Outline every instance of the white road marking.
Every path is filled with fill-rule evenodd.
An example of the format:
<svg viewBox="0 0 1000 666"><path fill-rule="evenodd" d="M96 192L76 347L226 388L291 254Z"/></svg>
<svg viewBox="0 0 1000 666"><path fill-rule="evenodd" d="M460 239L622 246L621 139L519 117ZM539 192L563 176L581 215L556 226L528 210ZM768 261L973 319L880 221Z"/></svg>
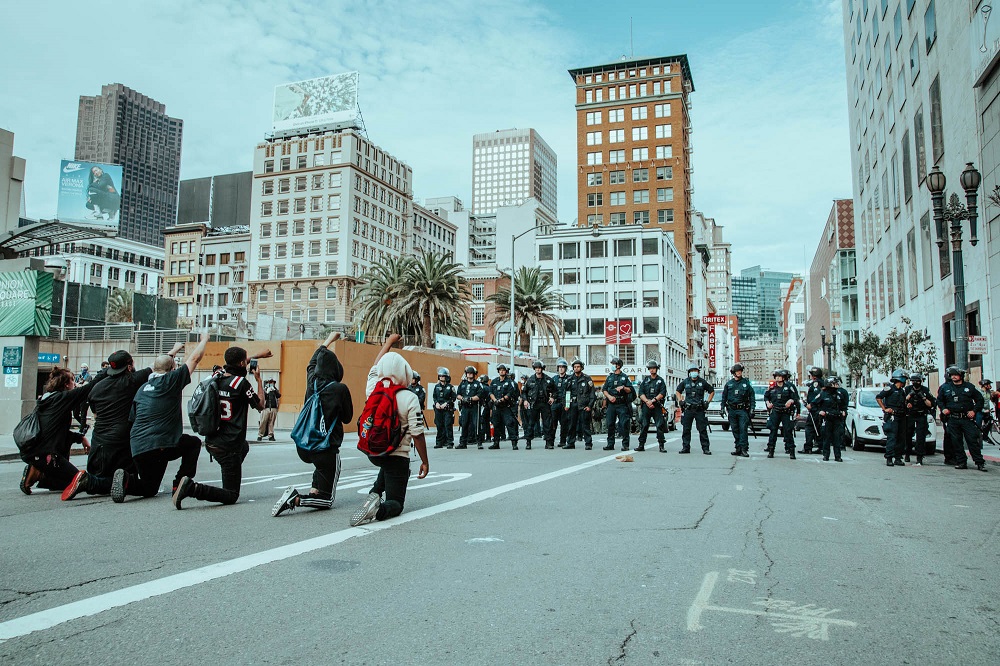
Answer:
<svg viewBox="0 0 1000 666"><path fill-rule="evenodd" d="M480 537L476 538L467 539L464 543L473 544L503 542L504 540L500 538L494 537Z"/></svg>
<svg viewBox="0 0 1000 666"><path fill-rule="evenodd" d="M823 519L833 521L838 521L839 519L832 517L830 517L824 516Z"/></svg>
<svg viewBox="0 0 1000 666"><path fill-rule="evenodd" d="M0 643L38 631L46 630L67 622L99 614L105 611L239 573L341 543L351 538L362 536L472 505L523 488L559 478L614 460L613 454L587 462L482 491L440 504L404 514L391 520L346 529L150 581L34 613L0 623Z"/></svg>
<svg viewBox="0 0 1000 666"><path fill-rule="evenodd" d="M953 505L954 507L959 508L970 508L970 506L964 505Z"/></svg>
<svg viewBox="0 0 1000 666"><path fill-rule="evenodd" d="M744 486L740 485L736 485L735 487L737 491L741 491L744 490Z"/></svg>

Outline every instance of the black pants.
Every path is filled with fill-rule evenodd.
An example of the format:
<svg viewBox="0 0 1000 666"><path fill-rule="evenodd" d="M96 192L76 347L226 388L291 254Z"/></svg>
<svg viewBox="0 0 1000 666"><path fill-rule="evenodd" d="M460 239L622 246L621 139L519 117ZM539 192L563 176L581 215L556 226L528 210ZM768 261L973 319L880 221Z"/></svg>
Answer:
<svg viewBox="0 0 1000 666"><path fill-rule="evenodd" d="M479 407L478 403L469 403L469 405L461 407L459 413L460 433L459 446L467 446L477 441L477 437L479 430Z"/></svg>
<svg viewBox="0 0 1000 666"><path fill-rule="evenodd" d="M836 460L841 458L842 446L846 432L845 421L841 419L826 418L821 430L822 436L822 454L824 458L829 458L831 446L832 446Z"/></svg>
<svg viewBox="0 0 1000 666"><path fill-rule="evenodd" d="M244 441L242 446L234 450L226 450L206 444L206 449L220 466L222 475L222 488L199 483L194 484L191 496L199 500L227 504L235 504L238 500L240 494L242 475L242 463L249 451L249 444Z"/></svg>
<svg viewBox="0 0 1000 666"><path fill-rule="evenodd" d="M408 479L410 475L409 457L391 455L387 456L369 456L369 461L381 469L370 492L381 495L384 493L385 498L376 515L376 520L383 520L400 515L404 507Z"/></svg>
<svg viewBox="0 0 1000 666"><path fill-rule="evenodd" d="M493 441L496 445L504 438L505 430L507 438L515 445L518 441L519 433L518 424L513 407L507 406L500 407L494 406L492 413L492 422L494 430Z"/></svg>
<svg viewBox="0 0 1000 666"><path fill-rule="evenodd" d="M608 437L607 441L609 447L614 447L616 426L618 435L621 438L623 450L629 447L630 443L630 433L631 405L625 402L610 403L610 401L607 406L607 412L605 417L605 421Z"/></svg>
<svg viewBox="0 0 1000 666"><path fill-rule="evenodd" d="M21 460L39 470L43 475L36 485L42 489L61 491L67 487L79 470L69 461L68 457L56 453L54 454L28 455L21 455Z"/></svg>
<svg viewBox="0 0 1000 666"><path fill-rule="evenodd" d="M449 409L441 410L436 409L434 419L436 430L435 446L439 447L446 446L454 446L454 435L453 431L454 419L454 411Z"/></svg>
<svg viewBox="0 0 1000 666"><path fill-rule="evenodd" d="M522 424L524 428L524 439L528 442L535 438L539 438L544 439L547 445L553 441L550 437L550 432L552 428L551 419L551 408L546 402L531 407L525 410L526 418L525 423Z"/></svg>
<svg viewBox="0 0 1000 666"><path fill-rule="evenodd" d="M926 453L926 443L929 432L929 428L927 420L927 414L915 414L906 418L907 426L907 438L906 455L913 453L922 458Z"/></svg>
<svg viewBox="0 0 1000 666"><path fill-rule="evenodd" d="M692 424L695 423L699 432L700 443L703 450L708 450L710 445L708 433L707 429L708 425L707 417L704 409L700 407L691 407L684 410L681 419L682 429L682 450L690 451Z"/></svg>
<svg viewBox="0 0 1000 666"><path fill-rule="evenodd" d="M986 463L982 455L981 432L974 419L960 418L950 414L948 421L948 429L954 449L953 456L955 464L967 463L965 449L966 445L974 461L977 465Z"/></svg>
<svg viewBox="0 0 1000 666"><path fill-rule="evenodd" d="M132 458L129 438L122 439L103 438L99 441L96 437L88 457L87 466L88 475L86 493L93 495L106 495L110 493L112 480L116 469L125 469L128 474L135 474L137 470Z"/></svg>
<svg viewBox="0 0 1000 666"><path fill-rule="evenodd" d="M560 445L563 446L567 443L568 423L568 413L561 404L556 403L550 406L550 425L548 433L546 437L547 444L553 444L555 440L557 427L559 430L559 435Z"/></svg>
<svg viewBox="0 0 1000 666"><path fill-rule="evenodd" d="M891 415L887 415L883 425L883 431L886 437L885 459L902 459L907 439L906 430L906 418Z"/></svg>
<svg viewBox="0 0 1000 666"><path fill-rule="evenodd" d="M638 443L640 447L644 447L645 442L647 438L647 432L650 421L652 418L656 432L656 439L661 448L665 443L666 424L663 410L657 403L651 408L642 403L639 408L639 422Z"/></svg>
<svg viewBox="0 0 1000 666"><path fill-rule="evenodd" d="M805 441L803 451L808 452L820 449L822 445L826 440L823 431L822 419L818 416L807 410L806 413Z"/></svg>
<svg viewBox="0 0 1000 666"><path fill-rule="evenodd" d="M336 488L341 472L341 459L339 453L339 446L331 447L321 451L307 451L296 446L296 451L300 459L305 463L314 465L315 469L312 478L312 488L316 490L315 494L318 498L331 501L335 499Z"/></svg>
<svg viewBox="0 0 1000 666"><path fill-rule="evenodd" d="M730 428L734 437L734 445L736 451L748 452L749 448L748 434L748 430L750 422L750 416L748 410L733 407L727 409Z"/></svg>
<svg viewBox="0 0 1000 666"><path fill-rule="evenodd" d="M767 426L770 430L767 448L768 452L774 452L777 440L778 428L780 427L782 431L786 454L794 452L794 433L791 412L772 409L767 422Z"/></svg>
<svg viewBox="0 0 1000 666"><path fill-rule="evenodd" d="M572 444L581 439L587 447L592 446L591 411L581 406L573 404L569 409L567 418L569 425L568 439L567 444Z"/></svg>
<svg viewBox="0 0 1000 666"><path fill-rule="evenodd" d="M74 418L80 426L85 426L87 422L89 407L89 403L85 401L76 407L73 413Z"/></svg>
<svg viewBox="0 0 1000 666"><path fill-rule="evenodd" d="M192 478L196 477L198 460L201 450L201 440L194 436L183 434L176 447L158 449L137 455L133 458L135 471L126 470L126 495L153 497L158 493L168 462L179 459L181 463L172 483L175 489L180 479L185 476Z"/></svg>

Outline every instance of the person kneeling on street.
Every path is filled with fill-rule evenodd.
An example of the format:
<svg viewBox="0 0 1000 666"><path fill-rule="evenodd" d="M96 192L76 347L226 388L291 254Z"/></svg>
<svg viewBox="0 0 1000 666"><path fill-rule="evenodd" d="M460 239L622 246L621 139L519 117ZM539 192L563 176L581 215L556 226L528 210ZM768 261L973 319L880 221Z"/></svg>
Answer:
<svg viewBox="0 0 1000 666"><path fill-rule="evenodd" d="M174 492L183 477L195 478L202 442L197 436L183 434L182 391L191 381L191 375L204 355L210 335L206 332L202 334L199 343L187 359L179 367L171 354L155 358L149 378L139 389L134 397L129 419L131 423L130 446L134 470L119 468L115 470L110 491L112 500L116 503L124 502L126 496L153 497L158 493L168 462L181 458L181 462L172 484Z"/></svg>
<svg viewBox="0 0 1000 666"><path fill-rule="evenodd" d="M303 462L314 465L312 486L307 495L301 495L293 486L287 487L272 510L272 515L277 516L287 510L303 507L325 510L331 509L336 498L336 489L341 472L340 450L344 436L343 423L353 420L353 404L349 388L343 383L344 369L337 356L329 347L340 338L341 333L331 333L315 352L307 367L306 389L304 404L308 404L316 393L322 413L322 432L328 436L307 437L305 442L296 441L296 452ZM315 447L308 448L308 443L319 441Z"/></svg>
<svg viewBox="0 0 1000 666"><path fill-rule="evenodd" d="M400 354L389 351L402 337L394 333L383 345L369 374L366 386L366 398L371 396L378 384L390 388L398 386L403 389L395 392L396 405L399 418L401 439L397 448L387 455L380 456L368 455L369 461L380 470L364 504L351 516L350 525L355 526L399 516L403 511L407 485L410 474L410 450L415 447L421 461L417 478L422 480L430 472L422 416L417 396L404 388L412 381L412 368Z"/></svg>

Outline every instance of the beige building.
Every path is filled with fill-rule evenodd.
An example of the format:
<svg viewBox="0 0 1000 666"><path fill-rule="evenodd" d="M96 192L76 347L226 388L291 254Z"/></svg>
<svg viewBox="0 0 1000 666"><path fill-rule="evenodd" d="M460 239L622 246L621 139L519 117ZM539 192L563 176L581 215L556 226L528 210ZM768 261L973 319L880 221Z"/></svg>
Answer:
<svg viewBox="0 0 1000 666"><path fill-rule="evenodd" d="M785 368L786 359L786 349L782 341L772 340L764 340L751 344L741 344L739 350L739 360L745 367L744 376L756 383L769 383L772 379L773 372L777 369ZM791 373L794 368L787 368Z"/></svg>
<svg viewBox="0 0 1000 666"><path fill-rule="evenodd" d="M444 217L423 206L413 203L412 233L409 239L410 244L407 250L407 254L415 255L422 252L429 253L439 253L447 256L454 262L456 258L457 225L450 222Z"/></svg>

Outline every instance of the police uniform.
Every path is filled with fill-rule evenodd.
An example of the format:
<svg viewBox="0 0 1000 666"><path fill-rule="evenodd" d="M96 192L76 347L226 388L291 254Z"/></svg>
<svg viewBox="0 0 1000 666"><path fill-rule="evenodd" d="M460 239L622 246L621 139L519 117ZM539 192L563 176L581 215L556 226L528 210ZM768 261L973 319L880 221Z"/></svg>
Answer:
<svg viewBox="0 0 1000 666"><path fill-rule="evenodd" d="M480 406L483 395L483 388L481 383L476 379L469 380L466 376L459 385L457 389L459 410L460 436L459 445L455 448L464 449L471 443L478 443L481 449L481 442L477 442L479 430Z"/></svg>
<svg viewBox="0 0 1000 666"><path fill-rule="evenodd" d="M885 458L889 460L895 460L896 464L903 464L903 459L906 437L906 421L905 392L903 387L893 384L876 395L876 399L883 405L884 417L883 431L886 437ZM892 414L884 410L892 409Z"/></svg>
<svg viewBox="0 0 1000 666"><path fill-rule="evenodd" d="M685 378L677 387L675 392L681 396L683 414L680 422L683 428L682 435L682 446L681 453L690 453L690 447L692 423L696 423L699 434L701 446L704 453L710 453L706 409L715 389L709 383L700 377L694 378Z"/></svg>
<svg viewBox="0 0 1000 666"><path fill-rule="evenodd" d="M552 379L543 372L540 377L533 374L526 379L522 393L522 401L529 403L525 410L525 418L522 423L526 445L526 449L530 449L531 440L536 437L544 438L546 449L554 448L551 437L552 433L552 412L549 400L555 397L555 386Z"/></svg>
<svg viewBox="0 0 1000 666"><path fill-rule="evenodd" d="M805 399L808 422L805 429L805 440L804 447L801 453L808 454L818 451L825 440L822 431L822 419L817 416L817 404L824 393L824 389L820 380L814 378L805 384L806 394Z"/></svg>
<svg viewBox="0 0 1000 666"><path fill-rule="evenodd" d="M824 461L829 461L831 446L834 450L835 461L842 461L841 454L846 432L845 423L849 398L848 392L840 387L823 389L813 402L814 407L812 411L813 418L823 420L823 425L821 429L822 453Z"/></svg>
<svg viewBox="0 0 1000 666"><path fill-rule="evenodd" d="M957 385L950 380L939 387L937 398L940 408L949 410L948 421L948 433L951 439L952 448L951 455L956 466L963 467L967 465L965 450L966 444L974 461L979 468L985 471L985 461L982 454L980 432L974 418L968 418L968 412L978 413L983 409L984 403L983 397L979 390L969 382L965 381Z"/></svg>
<svg viewBox="0 0 1000 666"><path fill-rule="evenodd" d="M569 425L566 448L575 448L575 440L582 439L588 451L592 446L591 413L594 396L594 384L592 379L588 374L581 372L578 376L575 372L569 379L567 389L570 405L568 411L568 421Z"/></svg>
<svg viewBox="0 0 1000 666"><path fill-rule="evenodd" d="M603 396L607 400L605 422L608 436L606 450L614 450L616 420L618 433L622 443L622 450L628 450L630 446L630 421L632 414L632 403L636 397L630 378L623 373L615 372L607 376L602 390Z"/></svg>
<svg viewBox="0 0 1000 666"><path fill-rule="evenodd" d="M517 450L517 445L519 432L516 411L519 395L517 383L509 375L505 377L498 377L492 380L490 388L492 407L492 423L494 430L492 449L498 449L505 430L514 450Z"/></svg>
<svg viewBox="0 0 1000 666"><path fill-rule="evenodd" d="M767 448L769 457L773 457L777 439L778 427L782 429L785 451L794 459L795 454L794 435L794 429L792 417L800 403L799 394L795 386L788 382L780 386L776 384L768 389L765 393L764 400L772 405L771 411L766 425L770 431ZM789 400L793 401L793 405L785 407Z"/></svg>
<svg viewBox="0 0 1000 666"><path fill-rule="evenodd" d="M934 408L936 401L926 386L915 384L911 384L905 391L905 395L907 430L907 438L905 451L907 456L914 452L917 457L917 461L922 463L922 457L929 454L925 447L929 431L927 416ZM933 453L935 447L933 441L930 453ZM929 400L931 404L928 406L925 400Z"/></svg>
<svg viewBox="0 0 1000 666"><path fill-rule="evenodd" d="M407 388L417 396L419 401L421 411L424 411L426 408L426 389L419 383L414 383Z"/></svg>
<svg viewBox="0 0 1000 666"><path fill-rule="evenodd" d="M756 407L756 395L750 382L746 377L738 379L734 377L725 384L720 401L722 407L726 410L731 431L734 437L735 452L739 455L749 456L748 430L751 418L751 413Z"/></svg>
<svg viewBox="0 0 1000 666"><path fill-rule="evenodd" d="M665 442L666 422L664 412L664 402L667 392L666 382L658 374L655 378L647 374L640 383L638 392L640 396L653 401L652 405L648 406L645 401L640 401L639 412L639 427L637 451L642 451L647 437L647 430L651 418L656 430L656 436L660 451L665 452Z"/></svg>
<svg viewBox="0 0 1000 666"><path fill-rule="evenodd" d="M552 377L554 393L554 401L550 406L550 428L547 438L547 443L554 443L557 426L560 435L559 448L565 447L567 442L569 395L567 390L570 376L557 374Z"/></svg>
<svg viewBox="0 0 1000 666"><path fill-rule="evenodd" d="M457 395L454 387L448 382L443 384L439 381L434 387L432 395L435 407L434 416L436 431L435 448L441 448L445 447L452 448L454 444L453 426L454 422L454 405ZM438 408L439 404L444 407Z"/></svg>
<svg viewBox="0 0 1000 666"><path fill-rule="evenodd" d="M486 442L491 439L490 434L491 415L492 411L491 407L490 394L490 382L488 376L484 375L479 378L482 388L480 405L479 442Z"/></svg>

